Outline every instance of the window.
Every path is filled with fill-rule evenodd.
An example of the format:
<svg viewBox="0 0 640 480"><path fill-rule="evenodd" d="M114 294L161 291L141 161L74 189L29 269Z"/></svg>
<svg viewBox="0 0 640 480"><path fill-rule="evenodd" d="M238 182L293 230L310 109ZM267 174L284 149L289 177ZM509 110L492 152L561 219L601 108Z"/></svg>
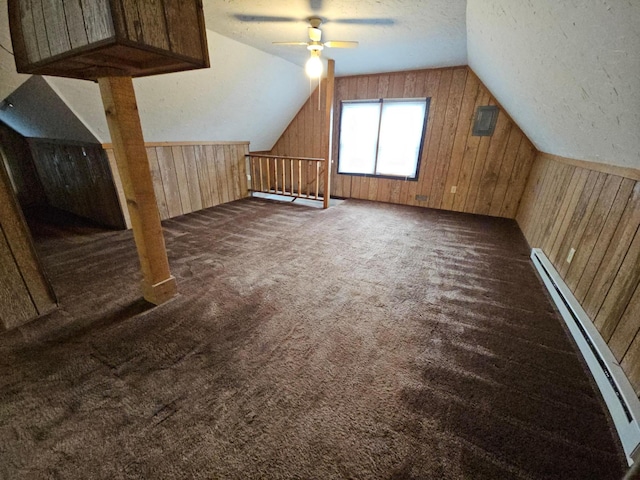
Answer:
<svg viewBox="0 0 640 480"><path fill-rule="evenodd" d="M343 102L341 109L338 166L338 173L343 174L391 177L394 178L417 179L419 163L428 114L430 98L421 99L387 99Z"/></svg>

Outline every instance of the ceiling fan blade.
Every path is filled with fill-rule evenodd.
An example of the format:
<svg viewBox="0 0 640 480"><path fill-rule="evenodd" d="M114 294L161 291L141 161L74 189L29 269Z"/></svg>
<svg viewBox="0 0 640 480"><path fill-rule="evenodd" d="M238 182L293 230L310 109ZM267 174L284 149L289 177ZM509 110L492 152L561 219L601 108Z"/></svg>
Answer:
<svg viewBox="0 0 640 480"><path fill-rule="evenodd" d="M310 41L321 42L322 32L319 28L309 27L308 30Z"/></svg>
<svg viewBox="0 0 640 480"><path fill-rule="evenodd" d="M359 44L359 42L353 41L330 41L323 44L325 47L332 48L356 48Z"/></svg>
<svg viewBox="0 0 640 480"><path fill-rule="evenodd" d="M272 42L273 45L295 46L308 46L309 44L305 42Z"/></svg>
<svg viewBox="0 0 640 480"><path fill-rule="evenodd" d="M346 18L333 20L331 22L338 23L356 25L395 25L395 20L388 18L360 18L362 19L354 18Z"/></svg>
<svg viewBox="0 0 640 480"><path fill-rule="evenodd" d="M235 14L234 17L238 20L245 22L294 22L299 21L299 19L291 17L272 16L250 15L239 14Z"/></svg>

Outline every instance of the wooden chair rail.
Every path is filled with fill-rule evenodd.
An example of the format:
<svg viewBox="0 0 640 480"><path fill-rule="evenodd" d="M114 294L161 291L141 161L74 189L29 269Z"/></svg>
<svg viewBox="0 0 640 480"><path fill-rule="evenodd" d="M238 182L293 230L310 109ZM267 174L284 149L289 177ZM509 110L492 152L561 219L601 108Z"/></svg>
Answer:
<svg viewBox="0 0 640 480"><path fill-rule="evenodd" d="M320 194L321 165L326 159L318 158L247 154L251 179L250 191L323 201L323 197Z"/></svg>

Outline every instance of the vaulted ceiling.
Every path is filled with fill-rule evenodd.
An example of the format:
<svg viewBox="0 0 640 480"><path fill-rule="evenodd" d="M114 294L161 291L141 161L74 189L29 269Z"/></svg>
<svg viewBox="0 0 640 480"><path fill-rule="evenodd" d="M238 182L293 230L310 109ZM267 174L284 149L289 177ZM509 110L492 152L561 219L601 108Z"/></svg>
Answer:
<svg viewBox="0 0 640 480"><path fill-rule="evenodd" d="M357 40L361 44L355 50L323 50L323 56L335 58L337 75L343 75L469 64L532 141L542 151L569 157L640 168L640 43L640 2L633 0L562 1L530 0L521 3L508 0L358 0L203 0L213 69L160 76L135 80L145 136L148 140L251 140L253 149L269 149L309 94L310 87L301 67L308 55L304 47L272 46L273 41L306 41L307 17L322 16L324 40ZM101 142L109 139L96 85L90 82L46 78L48 84ZM16 74L11 56L0 48L0 99L10 95L27 77ZM0 44L10 48L6 16L6 0L0 0Z"/></svg>
<svg viewBox="0 0 640 480"><path fill-rule="evenodd" d="M587 2L583 0L530 0L526 2L515 2L511 0L469 0L467 10L468 63L521 127L539 150L567 157L640 168L640 2L636 0L599 0Z"/></svg>
<svg viewBox="0 0 640 480"><path fill-rule="evenodd" d="M302 66L310 55L305 47L273 45L273 42L305 42L309 40L307 30L309 17L319 16L322 20L323 41L332 40L359 41L358 49L328 49L321 53L336 60L336 74L340 76L365 73L385 72L433 67L462 65L467 63L466 14L467 0L435 0L423 1L391 0L254 0L241 2L232 0L204 0L207 28Z"/></svg>

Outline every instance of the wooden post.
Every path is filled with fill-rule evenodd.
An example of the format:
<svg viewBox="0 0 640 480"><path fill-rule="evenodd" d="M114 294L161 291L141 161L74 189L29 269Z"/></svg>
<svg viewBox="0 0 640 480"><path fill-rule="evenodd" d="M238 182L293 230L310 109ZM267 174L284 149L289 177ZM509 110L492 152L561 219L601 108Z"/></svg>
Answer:
<svg viewBox="0 0 640 480"><path fill-rule="evenodd" d="M0 151L0 331L17 327L40 315L47 313L56 307L56 299L53 291L45 275L32 242L30 234L18 202L13 190L9 175L5 168L2 151Z"/></svg>
<svg viewBox="0 0 640 480"><path fill-rule="evenodd" d="M325 166L324 185L323 208L326 209L329 207L331 186L332 156L333 128L333 109L334 97L335 75L335 61L329 58L328 62L327 79L327 83L325 91L325 119L323 141L325 152Z"/></svg>
<svg viewBox="0 0 640 480"><path fill-rule="evenodd" d="M117 164L121 178L129 212L136 245L143 275L142 287L144 298L151 303L158 305L173 297L177 291L175 279L170 272L150 168L145 148L132 79L128 77L110 77L98 79Z"/></svg>

